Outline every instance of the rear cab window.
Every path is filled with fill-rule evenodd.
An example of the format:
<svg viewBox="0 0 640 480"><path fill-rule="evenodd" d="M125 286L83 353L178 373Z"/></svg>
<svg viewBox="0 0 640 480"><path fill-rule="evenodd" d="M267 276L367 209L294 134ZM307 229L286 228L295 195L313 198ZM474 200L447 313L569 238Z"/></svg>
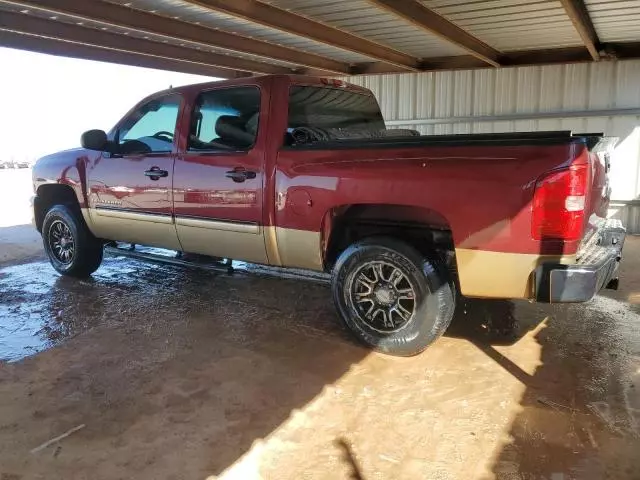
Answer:
<svg viewBox="0 0 640 480"><path fill-rule="evenodd" d="M320 140L325 136L328 141L335 133L344 136L361 134L363 132L374 132L385 130L385 124L377 101L372 94L339 88L316 86L297 85L290 87L288 121L285 145L291 145L295 143L304 143L304 135Z"/></svg>

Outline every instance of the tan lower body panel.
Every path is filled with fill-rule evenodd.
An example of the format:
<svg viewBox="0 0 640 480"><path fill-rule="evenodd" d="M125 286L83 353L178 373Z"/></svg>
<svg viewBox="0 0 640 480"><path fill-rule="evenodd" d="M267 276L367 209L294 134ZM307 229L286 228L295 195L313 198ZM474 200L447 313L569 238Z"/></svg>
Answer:
<svg viewBox="0 0 640 480"><path fill-rule="evenodd" d="M553 263L570 264L575 263L575 255L549 255L510 253L465 249L456 249L456 258L461 294L472 297L497 298L518 298L529 299L534 297L534 272L537 266L546 263Z"/></svg>
<svg viewBox="0 0 640 480"><path fill-rule="evenodd" d="M175 225L172 218L125 212L108 211L106 215L96 210L82 209L82 213L93 234L102 238L156 246L188 252L293 268L299 268L323 271L321 251L320 233L302 230L241 224L231 222L203 221L177 217ZM456 258L461 294L472 297L495 298L516 298L529 299L534 297L534 281L533 274L537 266L546 263L575 264L575 255L547 255L498 252L457 248Z"/></svg>
<svg viewBox="0 0 640 480"><path fill-rule="evenodd" d="M323 265L321 251L320 233L302 230L277 227L265 227L265 243L269 258L271 264L287 267L296 268L309 269L317 271L323 271Z"/></svg>
<svg viewBox="0 0 640 480"><path fill-rule="evenodd" d="M230 222L204 220L176 217L176 228L182 248L185 252L214 256L264 264L268 262L263 233L263 229L259 225Z"/></svg>
<svg viewBox="0 0 640 480"><path fill-rule="evenodd" d="M100 238L160 247L170 249L181 250L172 217L129 212L122 212L111 210L90 209L90 229L94 235Z"/></svg>
<svg viewBox="0 0 640 480"><path fill-rule="evenodd" d="M90 212L88 208L81 208L81 212L86 225L87 225L90 231L93 232L92 223Z"/></svg>

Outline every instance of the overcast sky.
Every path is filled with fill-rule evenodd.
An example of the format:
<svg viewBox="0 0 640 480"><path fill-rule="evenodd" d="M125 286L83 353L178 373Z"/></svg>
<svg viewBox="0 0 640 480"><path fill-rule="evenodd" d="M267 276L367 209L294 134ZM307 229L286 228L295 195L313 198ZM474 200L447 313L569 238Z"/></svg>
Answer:
<svg viewBox="0 0 640 480"><path fill-rule="evenodd" d="M212 78L186 74L51 56L10 49L0 48L0 63L2 70L0 77L0 160L34 159L49 153L79 146L80 133L91 128L109 129L136 103L147 95L169 87L212 80Z"/></svg>

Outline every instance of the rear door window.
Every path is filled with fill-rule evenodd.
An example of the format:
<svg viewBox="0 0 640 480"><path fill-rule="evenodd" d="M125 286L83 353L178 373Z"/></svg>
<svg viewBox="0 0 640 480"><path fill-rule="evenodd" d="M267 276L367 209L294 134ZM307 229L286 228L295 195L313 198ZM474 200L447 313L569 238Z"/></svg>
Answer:
<svg viewBox="0 0 640 480"><path fill-rule="evenodd" d="M260 90L256 87L234 87L208 91L201 93L196 100L196 107L192 113L188 149L192 151L243 151L250 150L255 143L258 131L260 110Z"/></svg>

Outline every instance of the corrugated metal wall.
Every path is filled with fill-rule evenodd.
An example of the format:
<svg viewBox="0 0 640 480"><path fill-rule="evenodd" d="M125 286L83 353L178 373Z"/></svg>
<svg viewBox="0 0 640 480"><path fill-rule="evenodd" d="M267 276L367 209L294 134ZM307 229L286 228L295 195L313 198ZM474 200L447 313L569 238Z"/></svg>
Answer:
<svg viewBox="0 0 640 480"><path fill-rule="evenodd" d="M621 138L612 156L611 179L614 199L620 201L632 201L640 198L640 61L627 61L485 70L351 77L342 79L371 89L378 99L390 128L413 128L424 134L436 134L556 130L571 130L575 132L601 132ZM640 233L640 204L636 202L620 202L610 213L625 220L630 232Z"/></svg>

